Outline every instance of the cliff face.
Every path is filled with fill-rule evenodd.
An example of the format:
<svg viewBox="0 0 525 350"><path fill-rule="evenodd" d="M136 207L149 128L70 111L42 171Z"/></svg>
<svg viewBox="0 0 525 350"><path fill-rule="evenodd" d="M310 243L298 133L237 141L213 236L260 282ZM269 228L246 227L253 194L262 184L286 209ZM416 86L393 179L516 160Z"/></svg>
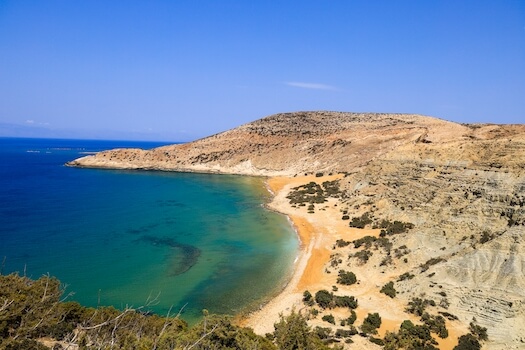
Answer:
<svg viewBox="0 0 525 350"><path fill-rule="evenodd" d="M393 114L368 114L325 112L300 112L274 115L207 138L190 143L163 147L148 151L132 149L106 151L70 162L70 166L229 173L272 176L324 172L343 172L347 175L338 183L343 194L339 204L352 218L367 212L379 218L413 223L415 227L408 233L396 237L394 244L407 247L407 263L398 262L383 267L389 274L410 272L416 277L397 283L404 299L422 295L446 295L448 312L455 315L466 325L474 318L487 329L493 347L519 347L525 345L525 152L525 125L462 125L424 116ZM433 258L438 262L422 272L421 265Z"/></svg>
<svg viewBox="0 0 525 350"><path fill-rule="evenodd" d="M347 176L341 184L346 191L345 205L353 215L369 212L377 217L414 223L415 227L409 234L397 237L396 246L408 246L407 263L398 262L383 270L388 273L397 268L398 274L407 273L415 275L413 279L398 283L398 289L404 292L405 300L423 295L451 304L445 309L466 324L474 318L488 330L492 348L522 348L525 344L525 215L525 126L466 126L459 137L438 142L429 132L423 142L407 143L373 160L365 167ZM439 262L423 272L421 266L432 259Z"/></svg>

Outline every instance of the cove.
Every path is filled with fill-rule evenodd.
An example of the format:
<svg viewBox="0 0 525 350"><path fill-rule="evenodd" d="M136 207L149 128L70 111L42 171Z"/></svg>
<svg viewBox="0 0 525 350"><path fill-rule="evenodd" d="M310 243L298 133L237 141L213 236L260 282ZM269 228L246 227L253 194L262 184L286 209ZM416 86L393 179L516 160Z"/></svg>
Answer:
<svg viewBox="0 0 525 350"><path fill-rule="evenodd" d="M286 217L265 209L263 204L270 199L262 178L226 175L170 173L143 171L122 171L68 168L62 164L86 153L121 146L114 141L15 139L0 139L0 179L4 185L0 190L0 202L10 204L0 207L0 257L5 258L2 274L17 271L35 278L47 273L58 278L66 285L66 293L72 292L70 299L87 306L112 305L118 308L147 305L147 310L164 315L182 310L182 317L191 323L199 318L203 308L211 313L234 314L259 303L265 298L283 287L289 277L298 248L297 238ZM156 145L128 142L122 146L148 148Z"/></svg>

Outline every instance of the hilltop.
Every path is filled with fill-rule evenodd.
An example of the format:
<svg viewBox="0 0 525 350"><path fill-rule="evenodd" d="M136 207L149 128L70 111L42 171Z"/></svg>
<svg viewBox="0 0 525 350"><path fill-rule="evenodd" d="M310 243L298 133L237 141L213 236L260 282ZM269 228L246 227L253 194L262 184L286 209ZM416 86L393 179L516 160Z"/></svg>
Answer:
<svg viewBox="0 0 525 350"><path fill-rule="evenodd" d="M337 172L352 171L389 152L404 144L410 144L432 140L440 143L469 137L469 128L464 126L432 118L415 115L389 114L367 114L328 112L299 112L273 115L238 127L231 130L189 143L162 147L147 151L137 149L113 150L75 160L69 165L92 167L228 173L265 176L291 175L315 171Z"/></svg>
<svg viewBox="0 0 525 350"><path fill-rule="evenodd" d="M329 252L320 278L333 283L340 269L353 270L360 281L359 285L339 288L359 296L361 305L372 311L382 311L381 302L390 321L399 323L414 316L403 311L416 298L433 301L432 313L446 316L448 326L462 335L473 320L488 330L490 348L522 348L525 344L525 240L525 125L461 124L419 115L327 112L299 112L273 115L191 143L161 147L152 150L126 149L105 151L70 162L69 166L195 172L207 172L279 177L287 184L277 187L278 209L295 218L327 231L315 242ZM322 200L295 197L302 186L317 183ZM385 298L378 290L391 281L397 293L394 299ZM390 233L388 223L405 223L407 230ZM301 305L299 283L291 295L297 305ZM368 243L359 245L354 241L367 235ZM363 228L366 235L356 233L355 228ZM397 306L397 312L385 304ZM380 236L381 228L388 232ZM321 252L313 250L311 255Z"/></svg>

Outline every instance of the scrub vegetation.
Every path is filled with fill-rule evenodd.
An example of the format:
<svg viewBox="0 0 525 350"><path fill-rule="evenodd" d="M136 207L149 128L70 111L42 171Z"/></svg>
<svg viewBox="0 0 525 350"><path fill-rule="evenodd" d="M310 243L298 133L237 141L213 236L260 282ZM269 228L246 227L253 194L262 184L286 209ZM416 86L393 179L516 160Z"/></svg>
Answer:
<svg viewBox="0 0 525 350"><path fill-rule="evenodd" d="M325 181L320 184L313 181L307 184L296 187L295 186L287 197L292 207L305 206L308 204L308 211L313 212L315 208L315 204L321 204L326 202L330 198L339 198L345 195L339 188L339 180L335 180L331 181Z"/></svg>
<svg viewBox="0 0 525 350"><path fill-rule="evenodd" d="M34 280L14 274L0 275L0 349L63 349L67 348L94 349L328 349L316 332L308 326L305 318L294 311L289 316L281 316L280 321L275 324L275 332L264 337L257 335L249 328L240 327L232 323L230 318L222 316L208 315L207 310L203 310L203 319L191 328L177 314L164 317L151 314L146 306L137 308L128 307L123 310L107 307L90 308L82 306L76 302L63 301L67 298L59 281L55 278L47 276Z"/></svg>
<svg viewBox="0 0 525 350"><path fill-rule="evenodd" d="M14 274L0 276L0 349L52 349L56 350L69 348L86 349L271 349L342 349L343 343L353 343L352 337L359 333L370 341L387 349L415 348L436 349L435 335L442 338L449 336L442 315L431 315L426 309L435 305L432 300L415 298L407 305L407 311L421 317L421 324L415 324L410 321L404 321L398 332L386 334L384 338L376 338L377 330L381 325L381 316L377 313L369 313L360 326L354 326L358 301L352 296L334 294L326 290L319 290L313 295L308 291L303 292L303 300L308 309L303 313L293 310L287 315L281 315L272 332L263 337L254 333L252 329L238 326L228 317L208 314L208 310L203 310L202 321L191 327L175 313L162 317L148 312L148 308L155 300L148 301L145 306L137 308L127 307L123 310L107 307L89 308L68 300L58 279L48 276L44 276L36 280ZM474 319L470 325L470 333L461 336L455 349L479 349L488 338L487 329L477 325ZM322 319L328 327L311 327L307 322L319 314L316 305L322 309ZM339 318L326 311L337 308L348 309L348 317Z"/></svg>

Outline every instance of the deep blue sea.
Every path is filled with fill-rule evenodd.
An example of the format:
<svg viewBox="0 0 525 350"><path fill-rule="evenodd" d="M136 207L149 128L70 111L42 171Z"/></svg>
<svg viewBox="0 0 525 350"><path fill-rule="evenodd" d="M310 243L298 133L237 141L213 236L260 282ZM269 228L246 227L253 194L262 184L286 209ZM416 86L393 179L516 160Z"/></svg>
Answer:
<svg viewBox="0 0 525 350"><path fill-rule="evenodd" d="M146 142L0 138L0 261L3 274L15 272L35 278L47 273L60 279L67 293L72 292L71 300L75 300L86 306L111 305L120 308L128 306L138 307L149 303L147 309L163 315L172 307L172 314L183 308L182 317L191 322L196 321L204 307L213 313L234 314L256 304L282 287L289 276L298 248L297 238L286 217L267 210L261 205L270 198L262 179L242 176L174 173L145 171L122 171L72 168L64 166L66 162L92 152L120 147L153 148L164 144Z"/></svg>

